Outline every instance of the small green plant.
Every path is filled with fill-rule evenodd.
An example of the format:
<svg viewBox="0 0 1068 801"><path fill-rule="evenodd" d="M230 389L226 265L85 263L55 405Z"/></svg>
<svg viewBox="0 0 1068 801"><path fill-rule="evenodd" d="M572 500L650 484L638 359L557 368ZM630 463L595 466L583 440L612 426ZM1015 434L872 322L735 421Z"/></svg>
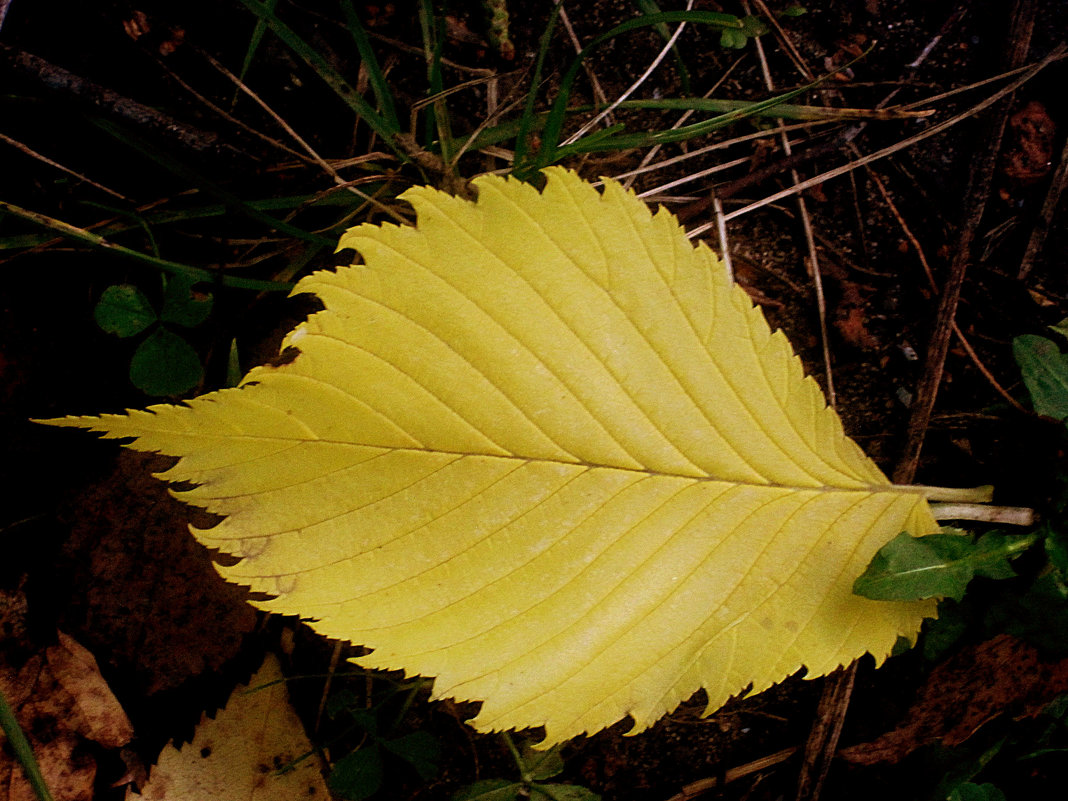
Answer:
<svg viewBox="0 0 1068 801"><path fill-rule="evenodd" d="M163 301L158 312L146 295L137 286L130 284L112 285L103 292L94 310L94 318L101 329L122 339L132 338L149 331L136 348L130 362L129 375L131 382L146 394L156 396L176 396L195 388L203 378L203 364L195 349L175 328L194 328L202 324L210 315L213 304L213 294L195 289L196 280L179 274L163 278Z"/></svg>
<svg viewBox="0 0 1068 801"><path fill-rule="evenodd" d="M855 593L877 600L913 600L940 597L938 617L925 625L921 642L923 659L933 663L951 652L969 632L984 641L1004 632L1022 638L1048 656L1062 659L1068 652L1068 466L1061 465L1041 524L1019 534L996 530L977 534L950 528L922 538L901 534L881 549L854 585ZM934 757L942 766L943 777L928 797L934 801L1002 801L1007 797L1000 786L1029 773L1036 762L1068 753L1068 696L1062 694L1031 719L1014 721L975 745L966 743L954 749L943 749ZM1068 419L1068 356L1049 338L1025 334L1014 339L1013 352L1036 413L1064 424ZM969 585L975 577L1004 580L976 594ZM1028 551L1032 554L1019 574L1009 563ZM1068 337L1068 320L1050 328Z"/></svg>
<svg viewBox="0 0 1068 801"><path fill-rule="evenodd" d="M878 552L863 575L854 582L854 593L876 600L917 600L934 597L943 597L961 600L970 581L977 575L993 579L1005 579L1017 576L1009 562L1016 556L1029 548L1040 536L1034 532L1013 536L994 530L978 537L960 529L944 528L942 533L919 537L913 537L903 532Z"/></svg>
<svg viewBox="0 0 1068 801"><path fill-rule="evenodd" d="M518 780L498 779L481 780L460 790L452 796L452 801L525 801L529 799L550 799L554 801L599 801L600 796L587 788L571 784L547 782L564 771L565 763L560 753L561 745L542 751L534 750L527 742L518 748L511 736L505 732L502 737L516 763L520 776Z"/></svg>
<svg viewBox="0 0 1068 801"><path fill-rule="evenodd" d="M355 693L347 689L335 693L328 702L327 711L332 719L347 721L349 732L361 734L362 744L334 763L328 782L331 790L349 801L365 801L382 790L390 773L401 770L412 771L424 782L434 778L439 772L441 760L441 746L437 738L428 731L418 730L403 734L396 734L396 729L402 721L416 695L428 682L420 680L394 684L369 708ZM400 694L402 698L399 711L393 702Z"/></svg>
<svg viewBox="0 0 1068 801"><path fill-rule="evenodd" d="M901 534L882 548L854 584L854 593L877 600L915 600L938 597L960 602L970 581L977 575L993 579L1007 579L1017 576L1009 562L1041 541L1047 557L1047 568L1039 572L1030 588L1059 607L1068 604L1068 479L1061 475L1061 490L1044 522L1032 531L1011 534L995 530L979 536L948 527L941 533L918 537ZM1013 352L1036 413L1063 422L1068 420L1068 354L1063 353L1054 341L1037 335L1021 335L1014 340ZM1050 329L1068 337L1068 319Z"/></svg>
<svg viewBox="0 0 1068 801"><path fill-rule="evenodd" d="M1063 353L1054 341L1037 335L1021 335L1013 341L1013 352L1032 401L1035 412L1062 422L1068 417L1068 355ZM1068 336L1068 319L1050 328L1063 336Z"/></svg>

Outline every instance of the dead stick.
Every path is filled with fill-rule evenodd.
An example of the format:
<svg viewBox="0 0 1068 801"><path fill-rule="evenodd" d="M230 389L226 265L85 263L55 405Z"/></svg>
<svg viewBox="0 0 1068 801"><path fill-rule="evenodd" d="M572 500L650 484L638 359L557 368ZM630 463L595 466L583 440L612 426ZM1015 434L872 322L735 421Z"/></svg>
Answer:
<svg viewBox="0 0 1068 801"><path fill-rule="evenodd" d="M55 65L23 50L0 44L0 64L4 63L27 78L58 94L75 98L98 111L112 114L138 126L164 135L195 151L217 153L225 151L231 156L243 156L240 152L220 143L218 134L201 130Z"/></svg>
<svg viewBox="0 0 1068 801"><path fill-rule="evenodd" d="M805 756L799 777L797 796L798 801L815 801L819 798L836 750L852 694L858 662L854 662L827 678L817 711L817 718L805 746ZM949 322L953 322L964 271L962 263L955 289L951 289L952 279L943 290L942 303L952 294L952 304L947 307ZM941 376L941 370L948 347L951 325L947 325L942 342L941 360L937 361L937 378L933 384L936 388ZM919 431L924 432L930 416L929 407ZM915 471L914 463L907 478L903 483L911 483ZM984 201L990 178L988 174L981 196ZM1030 11L1030 0L1022 0L1022 4ZM972 231L968 239L969 250L974 228L968 225ZM1014 16L1020 12L1020 4L1014 7ZM1021 58L1026 56L1027 47L1025 43ZM998 149L996 145L992 151L996 155ZM918 60L926 57L927 50ZM933 394L929 405L933 407ZM928 364L936 363L929 358ZM1014 53L1014 58L1019 52L1018 48ZM980 204L979 215L983 212ZM992 172L993 158L990 167Z"/></svg>
<svg viewBox="0 0 1068 801"><path fill-rule="evenodd" d="M800 801L805 801L818 799L835 754L853 689L858 664L855 660L848 665L827 676L817 710L817 718L810 732L805 748L805 758L799 778L796 798Z"/></svg>
<svg viewBox="0 0 1068 801"><path fill-rule="evenodd" d="M964 279L971 256L972 246L986 206L997 156L1000 149L1012 96L1009 95L986 112L978 139L980 143L965 198L964 213L948 277L943 286L935 323L926 356L923 375L918 387L908 426L905 447L893 475L894 483L911 484L918 468L920 454L943 375ZM1018 0L1014 5L1008 41L1011 48L1009 58L1010 66L1018 66L1025 61L1033 27L1033 0Z"/></svg>
<svg viewBox="0 0 1068 801"><path fill-rule="evenodd" d="M894 202L880 177L871 167L867 167L867 172L883 198L895 219L916 253L922 265L930 287L935 294L939 294L939 288L921 244L908 225L904 217ZM954 334L977 368L992 386L1011 406L1019 411L1027 413L1026 409L1003 387L979 356L961 330L958 323L954 320L952 328Z"/></svg>
<svg viewBox="0 0 1068 801"><path fill-rule="evenodd" d="M796 747L791 747L758 759L744 765L727 770L723 776L722 784L729 783L750 774L764 770L786 761L799 751ZM671 797L668 801L689 801L707 792L717 789L721 784L719 778L705 778L687 785L677 794Z"/></svg>
<svg viewBox="0 0 1068 801"><path fill-rule="evenodd" d="M1032 268L1034 260L1041 251L1061 195L1068 180L1068 139L1061 153L1060 160L1040 211L1039 218L1034 227L1028 241L1019 269L1018 276L1021 280L1025 278Z"/></svg>

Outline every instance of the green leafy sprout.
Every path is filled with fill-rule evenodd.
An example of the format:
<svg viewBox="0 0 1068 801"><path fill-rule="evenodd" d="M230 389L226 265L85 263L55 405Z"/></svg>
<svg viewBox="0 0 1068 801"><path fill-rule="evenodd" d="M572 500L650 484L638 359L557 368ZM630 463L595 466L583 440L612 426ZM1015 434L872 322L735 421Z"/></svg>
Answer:
<svg viewBox="0 0 1068 801"><path fill-rule="evenodd" d="M130 364L129 375L131 382L146 394L156 396L176 396L189 391L201 383L204 371L200 358L193 346L174 328L195 328L206 321L211 312L213 301L212 293L195 290L195 281L186 276L178 275L163 279L164 287L162 306L158 313L149 300L139 288L131 284L112 285L103 292L95 308L94 318L101 329L122 339L132 338L149 331L134 351Z"/></svg>
<svg viewBox="0 0 1068 801"><path fill-rule="evenodd" d="M876 553L867 570L854 582L854 592L871 599L893 601L940 598L939 617L925 626L922 641L922 656L931 663L942 658L972 629L986 639L1002 631L1023 638L1045 653L1061 658L1068 655L1068 467L1061 465L1060 488L1046 517L1038 526L1019 534L996 529L977 534L949 527L940 533L917 538L902 533ZM948 771L930 798L951 801L1004 801L1006 795L995 783L972 781L995 765L1027 766L1032 760L1068 753L1068 694L1051 701L1034 723L1018 723L1008 735L974 752L963 745L946 757L956 765ZM1062 437L1068 421L1068 357L1052 339L1028 333L1014 338L1012 351L1035 412L1060 424ZM982 601L973 598L972 583L977 576L998 582ZM1030 564L1023 575L1010 564L1029 551L1041 565ZM1068 319L1049 328L1062 337L1068 337Z"/></svg>

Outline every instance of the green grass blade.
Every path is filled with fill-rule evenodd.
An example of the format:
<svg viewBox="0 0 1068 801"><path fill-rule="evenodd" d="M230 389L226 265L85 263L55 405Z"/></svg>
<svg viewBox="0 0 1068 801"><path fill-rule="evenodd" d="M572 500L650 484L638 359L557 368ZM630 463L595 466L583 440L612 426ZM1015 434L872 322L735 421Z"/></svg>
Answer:
<svg viewBox="0 0 1068 801"><path fill-rule="evenodd" d="M368 36L356 12L351 0L341 0L341 6L345 21L367 72L369 82L379 108L387 126L398 132L401 128L397 115L392 92L370 43Z"/></svg>
<svg viewBox="0 0 1068 801"><path fill-rule="evenodd" d="M768 118L779 118L788 120L817 122L832 121L913 119L928 116L928 112L903 112L895 110L829 107L790 104L784 102L761 109L752 101L684 97L655 100L626 100L616 106L620 109L655 110L692 110L718 113L743 111L745 117ZM512 140L518 135L521 120L512 119L484 129L467 146L470 151ZM567 115L582 114L601 111L605 106L585 104L568 108ZM543 112L535 115L529 127L535 133L544 127L548 113ZM666 129L656 132L648 132L651 136L677 129ZM468 137L461 137L459 141L466 142Z"/></svg>
<svg viewBox="0 0 1068 801"><path fill-rule="evenodd" d="M739 107L710 119L677 128L650 132L637 132L620 134L613 136L587 137L572 144L554 149L554 158L559 159L580 153L637 148L688 140L731 125L743 119L776 110L783 102L810 90L818 81L759 102L743 104Z"/></svg>
<svg viewBox="0 0 1068 801"><path fill-rule="evenodd" d="M102 236L51 217L0 200L0 210L49 229L66 237L77 240L167 272L191 277L197 280L230 287L263 291L290 291L294 285L288 283L251 279L225 275L217 272L147 255L107 240Z"/></svg>
<svg viewBox="0 0 1068 801"><path fill-rule="evenodd" d="M176 159L161 149L114 123L100 118L91 118L92 122L123 143L135 149L166 170L179 177L219 200L236 213L255 221L266 225L280 232L303 240L325 244L330 244L329 240L304 230L255 208L240 198Z"/></svg>
<svg viewBox="0 0 1068 801"><path fill-rule="evenodd" d="M571 90L583 61L597 47L621 34L642 28L670 22L691 22L725 29L744 30L745 24L741 19L733 15L715 12L695 11L679 11L653 14L626 21L593 39L578 55L564 76L544 128L541 147L533 162L533 170L539 170L558 159L557 152Z"/></svg>
<svg viewBox="0 0 1068 801"><path fill-rule="evenodd" d="M393 126L368 103L327 61L322 55L297 35L295 31L283 22L263 3L258 0L238 0L260 19L295 53L360 117L404 160L408 160L407 156L395 146L394 136L401 131L398 126Z"/></svg>
<svg viewBox="0 0 1068 801"><path fill-rule="evenodd" d="M244 81L249 70L267 27L266 21L258 17L238 76L239 80ZM278 0L264 0L264 6L270 13L274 13ZM241 95L240 89L236 89L231 104L232 109Z"/></svg>
<svg viewBox="0 0 1068 801"><path fill-rule="evenodd" d="M354 202L348 193L333 192L323 195L300 195L245 201L248 206L261 211L283 210L287 211L299 208L343 207L350 208L363 204ZM225 204L211 204L186 209L155 211L139 215L147 226L156 226L219 217L228 213L230 209ZM25 234L0 239L0 251L30 248L45 244L55 238L52 234ZM115 221L103 226L94 226L102 236L116 235L140 226L139 224ZM133 220L133 214L122 215ZM85 205L98 206L89 202Z"/></svg>
<svg viewBox="0 0 1068 801"><path fill-rule="evenodd" d="M117 216L131 220L133 224L130 227L140 228L145 234L148 240L153 256L160 257L160 250L155 236L149 223L139 212L126 210L103 204L90 201L86 201L84 205L104 211Z"/></svg>
<svg viewBox="0 0 1068 801"><path fill-rule="evenodd" d="M682 58L677 46L673 45L671 49L676 68L678 72L683 93L688 94L692 93L689 77L689 73ZM649 15L662 13L655 0L633 0L634 4L643 15ZM666 23L661 23L653 27L665 42L670 41L673 33Z"/></svg>
<svg viewBox="0 0 1068 801"><path fill-rule="evenodd" d="M424 55L427 65L428 95L432 97L444 94L444 82L442 72L442 51L445 39L443 27L444 19L439 14L435 14L434 0L420 0L419 17L423 41ZM440 144L442 161L447 165L451 164L451 153L447 148L448 143L452 141L450 121L444 99L442 97L434 101L427 113L424 141L428 145L436 139Z"/></svg>
<svg viewBox="0 0 1068 801"><path fill-rule="evenodd" d="M530 180L532 170L528 169L527 163L530 149L530 136L545 124L538 122L540 116L535 111L536 100L541 83L545 60L548 53L556 23L558 18L562 0L558 0L554 5L539 40L539 46L530 88L528 92L523 114L518 122L512 173L523 180Z"/></svg>
<svg viewBox="0 0 1068 801"><path fill-rule="evenodd" d="M0 729L4 732L17 760L22 766L27 778L39 801L54 801L37 762L31 746L26 737L2 691L0 691Z"/></svg>
<svg viewBox="0 0 1068 801"><path fill-rule="evenodd" d="M796 121L838 121L915 119L930 116L930 111L902 111L895 109L871 109L800 105L783 103L767 109L752 110L753 101L681 97L656 100L627 100L619 104L617 108L661 110L690 110L722 113L743 110L747 111L747 116L779 118ZM586 112L600 108L591 106L585 106L572 110Z"/></svg>

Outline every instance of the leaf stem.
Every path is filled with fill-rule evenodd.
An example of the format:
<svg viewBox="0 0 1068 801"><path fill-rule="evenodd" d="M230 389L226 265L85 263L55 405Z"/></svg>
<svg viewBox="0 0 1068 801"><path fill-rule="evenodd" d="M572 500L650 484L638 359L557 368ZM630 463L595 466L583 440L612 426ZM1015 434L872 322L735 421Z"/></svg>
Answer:
<svg viewBox="0 0 1068 801"><path fill-rule="evenodd" d="M1034 510L1030 508L986 505L966 503L931 503L931 510L935 518L939 520L969 520L1019 526L1030 526L1034 524L1035 520Z"/></svg>
<svg viewBox="0 0 1068 801"><path fill-rule="evenodd" d="M502 731L501 736L509 750L519 770L523 782L529 784L532 780L531 774L513 739L508 731Z"/></svg>
<svg viewBox="0 0 1068 801"><path fill-rule="evenodd" d="M984 485L973 488L951 488L922 485L898 485L905 489L922 492L928 501L944 501L956 503L975 504L989 503L993 497L993 485Z"/></svg>

